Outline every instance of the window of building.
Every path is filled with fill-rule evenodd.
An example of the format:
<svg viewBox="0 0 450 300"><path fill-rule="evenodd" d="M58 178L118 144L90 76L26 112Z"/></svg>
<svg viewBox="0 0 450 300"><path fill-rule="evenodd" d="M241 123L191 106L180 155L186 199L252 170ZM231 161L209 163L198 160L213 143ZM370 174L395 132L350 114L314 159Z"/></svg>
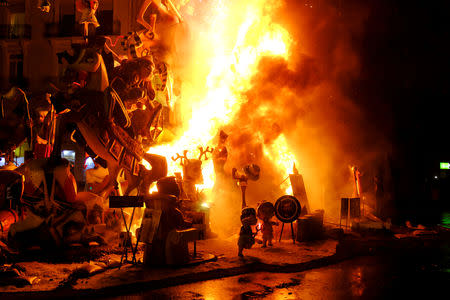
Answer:
<svg viewBox="0 0 450 300"><path fill-rule="evenodd" d="M113 33L113 11L111 10L102 10L97 12L98 23L99 21L100 25L101 26L97 28L97 32L98 34L107 35L112 35Z"/></svg>
<svg viewBox="0 0 450 300"><path fill-rule="evenodd" d="M10 55L9 72L10 83L14 84L18 84L20 85L23 81L23 54L12 54L14 55Z"/></svg>
<svg viewBox="0 0 450 300"><path fill-rule="evenodd" d="M14 160L14 164L17 166L21 166L25 161L24 157L15 157Z"/></svg>
<svg viewBox="0 0 450 300"><path fill-rule="evenodd" d="M61 153L61 157L66 159L73 164L75 163L75 158L76 154L75 151L71 150L63 150Z"/></svg>
<svg viewBox="0 0 450 300"><path fill-rule="evenodd" d="M25 34L25 14L24 12L22 13L15 13L11 14L10 23L11 27L10 28L10 33L11 37L15 38L16 37L23 37Z"/></svg>
<svg viewBox="0 0 450 300"><path fill-rule="evenodd" d="M104 0L99 2L99 8L97 12L97 18L100 24L100 27L96 29L99 34L110 35L114 34L114 30L113 9L113 0Z"/></svg>
<svg viewBox="0 0 450 300"><path fill-rule="evenodd" d="M76 25L79 21L80 20L76 21L75 5L75 1L61 1L60 4L60 35L63 36L71 36L75 35L77 31L76 29Z"/></svg>

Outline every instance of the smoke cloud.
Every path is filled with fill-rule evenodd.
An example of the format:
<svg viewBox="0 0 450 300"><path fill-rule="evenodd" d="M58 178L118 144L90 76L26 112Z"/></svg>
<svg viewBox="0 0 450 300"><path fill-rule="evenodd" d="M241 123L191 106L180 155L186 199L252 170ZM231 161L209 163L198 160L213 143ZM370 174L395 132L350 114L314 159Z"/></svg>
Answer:
<svg viewBox="0 0 450 300"><path fill-rule="evenodd" d="M247 190L247 204L254 207L264 200L273 202L286 193L279 187L285 176L280 173L272 158L263 150L268 147L281 135L287 139L290 152L294 154L297 162L296 167L303 176L311 208L325 210L325 216L336 222L339 213L340 197L352 197L353 185L350 167L356 165L362 171L363 189L368 201L372 201L373 177L384 170L390 145L385 133L391 128L388 115L382 130L372 122L371 113L367 108L367 99L362 99L358 89L361 72L360 52L365 32L364 26L370 11L364 4L354 3L344 9L331 1L305 1L285 0L277 9L264 12L271 15L273 22L284 27L292 37L289 60L274 55L261 58L256 72L251 79L251 85L242 95L243 102L231 121L221 128L229 135L227 143L229 155L225 169L230 175L232 167L241 168L247 164L256 163L262 168L259 181L250 181ZM229 176L226 180L218 180L213 195L214 203L211 209L211 221L214 230L231 233L239 226L240 200L240 190ZM195 81L187 75L198 61L195 48L213 46L195 42L195 34L202 34L210 21L207 16L208 4L201 1L191 1L183 8L185 13L194 12L187 19L192 43L181 52L191 55L183 68L182 80ZM238 5L232 1L227 3L229 10L237 9Z"/></svg>
<svg viewBox="0 0 450 300"><path fill-rule="evenodd" d="M327 216L335 221L339 213L340 197L352 197L353 187L350 166L358 166L362 171L363 186L369 202L373 186L372 180L384 162L389 146L388 141L369 122L364 102L352 88L352 84L358 80L361 66L355 40L360 40L364 33L364 22L367 17L367 9L360 7L347 8L348 16L343 16L338 7L334 7L322 1L320 7L312 7L304 1L287 1L283 7L277 12L275 21L283 25L290 33L294 41L289 60L274 56L261 58L257 72L252 79L252 86L244 95L246 100L235 117L226 128L229 133L230 155L228 166L240 166L250 163L258 163L263 171L259 182L250 182L248 190L249 203L254 206L263 200L274 202L284 192L279 190L279 185L283 179L277 172L270 157L265 156L262 150L264 145L269 145L281 134L285 135L291 151L295 154L299 171L303 175L311 207L315 209L324 208Z"/></svg>

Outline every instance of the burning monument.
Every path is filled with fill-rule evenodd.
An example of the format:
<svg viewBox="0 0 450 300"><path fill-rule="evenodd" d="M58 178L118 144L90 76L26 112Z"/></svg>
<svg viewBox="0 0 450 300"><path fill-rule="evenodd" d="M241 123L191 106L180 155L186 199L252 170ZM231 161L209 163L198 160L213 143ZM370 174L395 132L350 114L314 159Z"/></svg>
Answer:
<svg viewBox="0 0 450 300"><path fill-rule="evenodd" d="M2 118L4 128L13 128L19 132L13 135L18 141L2 137L2 153L8 153L27 138L30 145L40 144L48 148L38 160L30 160L16 170L18 179L23 174L23 195L14 199L18 204L25 203L35 212L20 212L20 220L10 230L10 239L20 236L20 227L49 233L46 238L60 245L74 243L109 243L109 237L104 232L122 233L122 244L138 244L140 239L151 246L144 252L161 258L170 235L190 227L199 231L188 239L207 238L211 231L230 236L239 232L241 209L256 207L263 199L272 202L286 194L299 198L301 206L290 223L294 222L302 209L310 212L310 204L318 207L317 187L313 196L306 197L305 184L318 172L305 159L300 144L313 141L294 138L298 125L291 121L300 118L300 95L306 91L291 80L303 71L299 66L305 66L305 73L316 67L310 59L294 55L292 49L298 46L282 22L275 22L274 12L282 9L282 2L251 0L243 4L237 1L158 1L146 0L140 3L133 31L117 36L100 36L101 20L95 17L102 6L101 1L77 1L82 12L83 37L70 44L70 48L55 53L62 71L59 77L45 89L51 95L48 112L45 117L45 138L38 139L33 127L37 124L29 111L37 97L28 97L26 92L16 88L4 96L5 109ZM104 170L100 178L84 191L79 191L71 172L71 164L60 157L66 140L71 140ZM177 184L180 193L168 194L156 187L168 177ZM158 222L166 222L168 231L158 232ZM273 237L269 231L270 217L266 216L268 243ZM110 197L124 203L109 208ZM300 168L305 179L297 169L290 175L293 164ZM312 181L318 187L325 175ZM177 215L172 222L164 219L171 214ZM178 218L178 208L183 215L183 222ZM32 226L24 225L34 220ZM38 13L46 13L47 7ZM218 145L214 149L206 145ZM304 84L309 87L307 77Z"/></svg>

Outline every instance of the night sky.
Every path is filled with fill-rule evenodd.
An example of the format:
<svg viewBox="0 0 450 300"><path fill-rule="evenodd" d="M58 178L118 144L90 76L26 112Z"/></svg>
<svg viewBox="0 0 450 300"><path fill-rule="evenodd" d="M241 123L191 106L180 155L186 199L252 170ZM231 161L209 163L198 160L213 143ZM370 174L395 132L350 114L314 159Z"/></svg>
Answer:
<svg viewBox="0 0 450 300"><path fill-rule="evenodd" d="M435 203L430 202L430 187L439 185L441 189L441 204L448 205L448 178L442 179L440 183L433 183L434 176L439 174L439 161L450 161L449 135L448 130L450 108L449 99L449 28L448 23L450 11L449 1L369 1L369 13L362 38L354 42L359 51L362 65L360 79L352 82L353 98L363 103L369 122L387 134L393 145L393 173L396 184L397 206L400 211L428 214L427 209L435 207ZM349 8L357 6L359 1L345 1Z"/></svg>
<svg viewBox="0 0 450 300"><path fill-rule="evenodd" d="M316 36L309 37L309 44L317 43L315 50L327 69L338 73L332 79L340 89L340 93L357 107L362 117L354 122L350 128L357 128L359 123L358 143L367 147L362 151L369 152L367 145L388 145L386 150L392 175L392 185L395 209L401 222L406 218L433 218L438 211L450 208L449 177L447 173L439 170L439 162L450 162L450 147L448 129L450 108L449 99L449 67L450 41L449 37L450 3L446 1L411 1L389 0L366 1L346 0L342 1L287 1L286 14L290 15L288 27L301 41L309 27ZM343 54L326 62L343 44L350 54ZM345 62L356 60L356 67L345 69ZM433 190L439 190L438 201L432 201ZM312 19L299 26L295 27L306 16ZM362 156L361 152L351 154L356 157ZM307 28L296 29L302 26Z"/></svg>

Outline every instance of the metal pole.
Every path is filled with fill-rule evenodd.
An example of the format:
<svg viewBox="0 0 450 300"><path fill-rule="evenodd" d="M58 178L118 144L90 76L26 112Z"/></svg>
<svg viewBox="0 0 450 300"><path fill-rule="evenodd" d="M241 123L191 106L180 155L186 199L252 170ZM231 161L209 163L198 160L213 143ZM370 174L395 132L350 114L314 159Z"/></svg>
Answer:
<svg viewBox="0 0 450 300"><path fill-rule="evenodd" d="M246 187L245 185L241 185L242 199L242 209L246 207L247 206L246 203L245 195Z"/></svg>
<svg viewBox="0 0 450 300"><path fill-rule="evenodd" d="M295 243L294 230L293 226L293 222L289 223L291 224L291 232L294 245Z"/></svg>
<svg viewBox="0 0 450 300"><path fill-rule="evenodd" d="M279 242L281 242L281 239L284 227L284 221L282 224L281 232L280 233Z"/></svg>

